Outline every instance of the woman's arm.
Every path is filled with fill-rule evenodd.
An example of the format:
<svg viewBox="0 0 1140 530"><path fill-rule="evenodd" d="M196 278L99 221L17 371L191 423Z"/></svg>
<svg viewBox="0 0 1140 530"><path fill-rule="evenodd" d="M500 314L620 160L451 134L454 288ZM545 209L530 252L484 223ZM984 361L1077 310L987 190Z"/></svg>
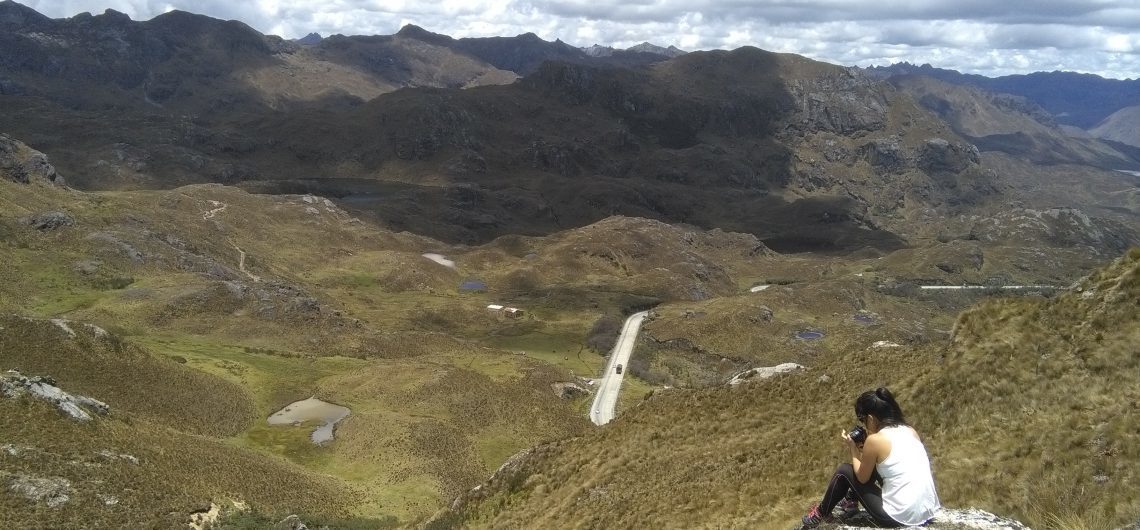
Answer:
<svg viewBox="0 0 1140 530"><path fill-rule="evenodd" d="M856 478L861 484L869 481L877 464L882 458L885 443L889 443L886 439L876 433L868 436L862 448L861 448L845 434L844 438L847 442L851 455L854 472Z"/></svg>

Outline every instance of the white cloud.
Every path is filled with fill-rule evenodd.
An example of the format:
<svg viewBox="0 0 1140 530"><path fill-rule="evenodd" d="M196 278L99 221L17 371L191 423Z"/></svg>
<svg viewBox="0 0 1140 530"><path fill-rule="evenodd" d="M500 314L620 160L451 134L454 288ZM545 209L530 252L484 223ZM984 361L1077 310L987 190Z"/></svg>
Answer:
<svg viewBox="0 0 1140 530"><path fill-rule="evenodd" d="M644 41L691 50L752 45L773 51L799 53L822 60L844 64L884 64L903 60L989 75L1060 69L1094 73L1117 78L1140 78L1140 5L1134 0L584 0L252 0L241 2L227 0L24 0L27 5L51 17L67 17L83 11L100 13L109 7L142 21L174 8L226 19L238 19L261 31L294 39L314 31L323 34L392 34L407 22L457 38L517 35L531 31L548 40L560 39L577 46L598 44L628 47Z"/></svg>

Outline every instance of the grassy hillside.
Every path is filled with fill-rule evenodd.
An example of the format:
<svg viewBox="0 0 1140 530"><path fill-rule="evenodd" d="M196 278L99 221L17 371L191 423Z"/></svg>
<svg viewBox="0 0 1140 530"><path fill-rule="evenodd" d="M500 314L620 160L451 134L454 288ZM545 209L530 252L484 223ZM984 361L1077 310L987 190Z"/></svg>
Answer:
<svg viewBox="0 0 1140 530"><path fill-rule="evenodd" d="M336 480L227 442L225 438L248 428L254 420L251 399L243 388L151 354L75 322L68 323L75 336L49 321L4 316L0 321L0 367L22 369L26 375L51 375L63 390L99 399L110 405L110 413L83 424L70 419L47 403L30 398L0 399L0 437L6 450L0 452L0 478L9 488L19 479L66 481L62 493L71 499L55 508L27 499L9 490L0 497L0 524L12 527L172 527L187 523L191 513L227 499L246 501L273 513L295 510L335 517L348 515L360 501L359 492Z"/></svg>
<svg viewBox="0 0 1140 530"><path fill-rule="evenodd" d="M822 349L806 371L734 387L661 391L611 424L580 438L538 448L530 457L497 476L483 490L467 496L460 512L442 514L433 527L519 528L548 527L777 528L790 526L822 492L830 469L844 457L837 433L854 422L852 403L858 392L884 384L895 390L909 419L924 436L945 505L975 506L1014 516L1040 528L1109 528L1133 522L1140 514L1134 471L1138 445L1136 345L1138 340L1140 249L1132 252L1081 283L1079 289L1052 299L991 300L961 314L951 341L884 349L863 347L831 351Z"/></svg>
<svg viewBox="0 0 1140 530"><path fill-rule="evenodd" d="M1021 300L994 301L962 313L940 370L916 378L915 411L930 417L928 438L940 440L939 468L943 493L949 498L983 504L1021 515L1041 526L1048 526L1052 515L1064 520L1082 519L1094 527L1123 524L1140 518L1140 498L1135 463L1140 456L1140 428L1136 414L1140 401L1140 371L1135 347L1140 341L1140 249L1136 249L1078 284L1073 291L1046 303Z"/></svg>
<svg viewBox="0 0 1140 530"><path fill-rule="evenodd" d="M91 495L79 498L53 520L65 526L96 511L147 527L148 517L184 518L199 506L230 499L247 503L258 513L304 512L324 521L339 517L398 518L406 522L430 514L452 497L484 479L509 456L530 445L577 434L588 424L579 401L560 400L552 384L574 380L571 371L590 376L604 361L598 354L574 355L593 316L581 322L549 311L516 322L489 314L485 307L498 293L459 293L457 284L472 271L453 271L420 256L423 252L455 250L437 242L368 225L313 197L266 197L218 186L184 188L167 192L85 194L36 180L23 185L2 177L0 187L3 269L0 285L0 311L7 316L0 327L0 369L54 377L65 389L107 401L116 413L103 424L117 434L115 450L135 455L145 443L149 452L182 453L196 458L221 446L223 468L192 481L195 486L171 491L188 507L171 507L154 491L171 465L193 470L182 460L162 460L147 477L122 485L137 491L129 512L98 504ZM315 396L352 408L331 445L319 448L308 441L311 428L271 427L263 419L290 402ZM6 414L1 441L51 451L54 444L100 445L100 437L82 437L58 415L35 411ZM37 504L27 501L5 514L15 523L33 520ZM40 476L39 463L18 461L10 470ZM263 477L240 489L227 486L249 471ZM260 481L299 485L297 492L281 493ZM67 220L38 229L35 220L45 216ZM306 490L313 490L308 501L295 501Z"/></svg>
<svg viewBox="0 0 1140 530"><path fill-rule="evenodd" d="M253 525L299 511L314 521L370 528L418 522L480 483L513 455L532 446L550 458L522 459L522 468L541 471L511 487L537 488L530 500L485 488L494 500L462 513L472 524L541 525L757 526L796 519L837 457L832 433L850 422L850 397L867 387L889 382L918 408L917 425L946 429L919 388L951 384L938 378L956 313L977 295L924 295L917 283L1068 283L1096 257L1074 245L1098 245L1085 233L1112 234L1077 214L1047 215L1027 229L1022 217L949 218L938 239L890 253L867 249L855 255L778 255L752 235L618 216L544 237L507 235L477 247L451 245L353 217L330 201L311 195L260 195L221 185L194 185L171 190L84 193L49 182L50 166L40 154L4 135L0 174L0 369L53 377L64 389L108 402L113 413L88 425L75 424L35 402L4 400L0 442L21 449L3 452L5 482L68 479L75 494L60 510L17 496L5 497L4 514L14 526L40 518L64 527L88 517L97 526L168 526L213 503L250 506L232 517ZM600 371L623 314L653 306L655 315L645 326L614 425L595 431L586 420L587 395L564 400L559 393L565 383L585 384ZM308 438L314 425L273 427L263 420L292 401L315 397L350 408L332 443L316 447ZM720 385L738 370L789 361L809 366L804 372L728 390ZM94 476L79 473L101 450L142 460L138 468L104 464ZM1028 508L982 495L977 502L1016 513ZM521 319L490 311L488 303L523 307ZM580 497L607 508L581 521ZM199 471L191 463L216 453L221 466ZM108 505L104 484L129 493ZM825 332L820 341L795 338L805 329ZM876 340L901 344L898 348L874 349ZM423 256L441 253L451 266Z"/></svg>

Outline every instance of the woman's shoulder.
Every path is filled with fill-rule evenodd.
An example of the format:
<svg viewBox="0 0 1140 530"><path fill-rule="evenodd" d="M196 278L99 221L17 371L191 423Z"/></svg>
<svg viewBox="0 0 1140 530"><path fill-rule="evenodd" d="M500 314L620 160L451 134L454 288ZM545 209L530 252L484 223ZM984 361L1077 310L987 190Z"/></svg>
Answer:
<svg viewBox="0 0 1140 530"><path fill-rule="evenodd" d="M921 442L921 437L917 431L913 427L903 424L905 425L896 425L880 430L879 433L889 433L889 436L905 436L912 437L920 442Z"/></svg>

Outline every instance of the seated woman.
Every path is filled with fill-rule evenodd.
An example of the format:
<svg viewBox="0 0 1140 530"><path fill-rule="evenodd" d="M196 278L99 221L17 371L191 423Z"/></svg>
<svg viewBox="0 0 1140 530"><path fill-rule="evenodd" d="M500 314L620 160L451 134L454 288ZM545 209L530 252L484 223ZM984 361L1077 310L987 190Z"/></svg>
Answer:
<svg viewBox="0 0 1140 530"><path fill-rule="evenodd" d="M851 453L851 464L840 464L831 480L823 498L802 520L804 528L813 528L822 522L832 520L831 512L846 496L848 504L853 499L863 506L876 523L883 527L918 526L930 520L940 508L927 453L916 431L906 424L900 407L888 389L882 388L862 393L855 402L855 414L868 433L862 447L845 431L841 431L841 437Z"/></svg>

